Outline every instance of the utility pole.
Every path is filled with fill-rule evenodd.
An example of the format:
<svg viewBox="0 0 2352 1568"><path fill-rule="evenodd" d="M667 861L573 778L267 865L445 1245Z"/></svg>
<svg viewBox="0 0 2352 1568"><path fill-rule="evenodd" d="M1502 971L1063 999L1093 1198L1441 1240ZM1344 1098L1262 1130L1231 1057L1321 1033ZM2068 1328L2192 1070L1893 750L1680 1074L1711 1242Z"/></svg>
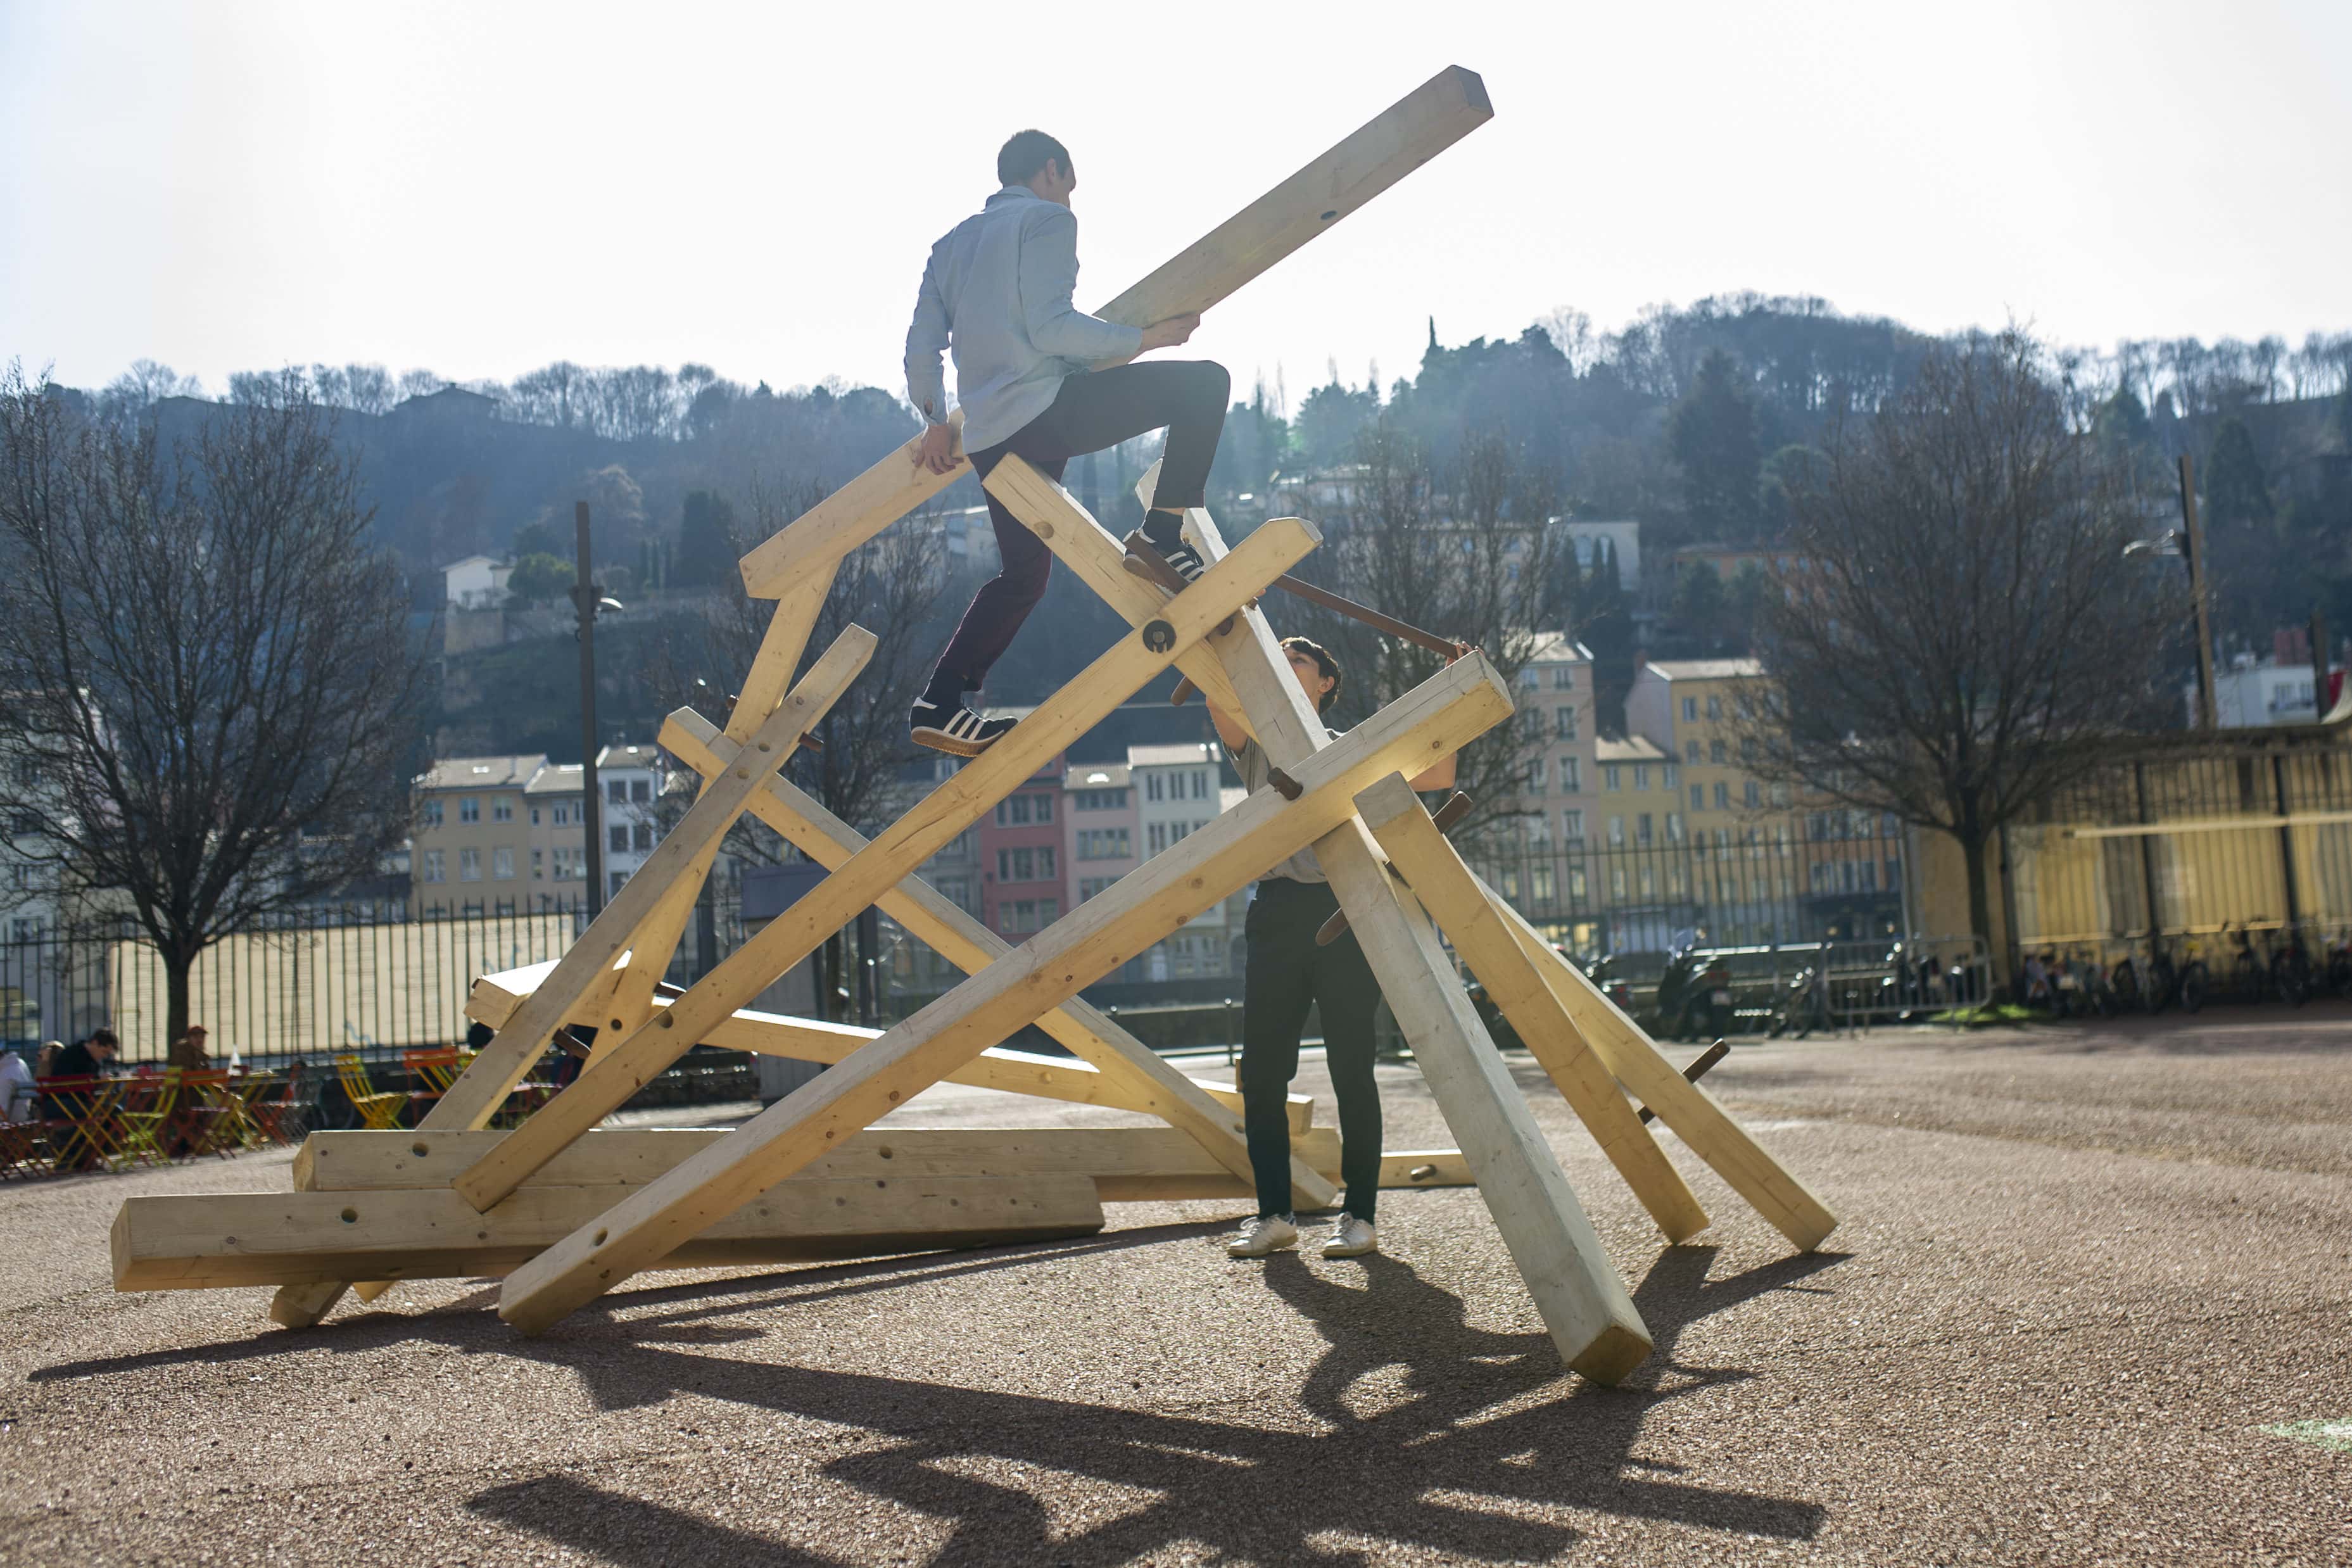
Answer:
<svg viewBox="0 0 2352 1568"><path fill-rule="evenodd" d="M587 915L592 921L603 905L600 801L596 773L597 738L593 630L597 612L604 605L600 587L593 582L590 508L583 500L575 504L576 584L572 591L577 617L583 725L583 816L585 847L584 868L587 889Z"/></svg>
<svg viewBox="0 0 2352 1568"><path fill-rule="evenodd" d="M2310 616L2308 633L2311 658L2315 679L2315 721L2326 721L2332 707L2329 695L2331 661L2326 618L2324 610L2315 607Z"/></svg>
<svg viewBox="0 0 2352 1568"><path fill-rule="evenodd" d="M2183 550L2188 560L2194 606L2194 622L2200 685L2199 691L2200 728L2210 731L2218 728L2216 685L2205 574L2205 545L2196 501L2191 458L2184 453L2179 458L2179 489L2184 523Z"/></svg>

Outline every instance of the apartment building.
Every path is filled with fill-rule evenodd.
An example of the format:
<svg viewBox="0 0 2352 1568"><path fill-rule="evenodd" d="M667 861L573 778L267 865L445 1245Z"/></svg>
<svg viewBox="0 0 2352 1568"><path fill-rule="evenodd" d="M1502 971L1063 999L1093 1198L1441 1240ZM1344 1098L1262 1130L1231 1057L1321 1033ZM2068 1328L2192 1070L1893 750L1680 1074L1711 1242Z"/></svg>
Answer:
<svg viewBox="0 0 2352 1568"><path fill-rule="evenodd" d="M584 768L578 763L544 765L524 789L530 829L530 908L568 906L586 901L586 816L583 789Z"/></svg>
<svg viewBox="0 0 2352 1568"><path fill-rule="evenodd" d="M601 805L599 826L604 842L602 867L608 900L641 868L663 832L656 811L668 773L664 753L654 745L613 745L600 750L597 763Z"/></svg>
<svg viewBox="0 0 2352 1568"><path fill-rule="evenodd" d="M1057 754L996 805L977 827L982 921L992 930L1016 944L1054 922L1071 905L1061 817L1065 761Z"/></svg>
<svg viewBox="0 0 2352 1568"><path fill-rule="evenodd" d="M529 872L531 836L524 790L547 763L543 753L451 758L436 763L418 782L418 816L410 855L414 908L418 915L514 912L530 907Z"/></svg>
<svg viewBox="0 0 2352 1568"><path fill-rule="evenodd" d="M1064 772L1063 811L1066 858L1073 881L1075 903L1085 903L1139 864L1139 821L1129 768L1125 764L1098 763L1073 766Z"/></svg>

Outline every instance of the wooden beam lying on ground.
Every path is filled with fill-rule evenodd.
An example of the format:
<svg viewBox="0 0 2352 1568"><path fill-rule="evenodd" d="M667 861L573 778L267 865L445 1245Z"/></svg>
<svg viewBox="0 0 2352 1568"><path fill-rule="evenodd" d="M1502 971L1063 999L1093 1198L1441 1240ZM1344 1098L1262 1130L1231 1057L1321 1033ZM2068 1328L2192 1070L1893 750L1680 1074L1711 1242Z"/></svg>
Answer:
<svg viewBox="0 0 2352 1568"><path fill-rule="evenodd" d="M1104 1202L1249 1199L1255 1191L1248 1180L1224 1170L1188 1134L1171 1127L1005 1129L991 1128L898 1128L886 1125L863 1131L822 1155L782 1184L892 1177L934 1179L1082 1174L1097 1181ZM395 1131L313 1133L296 1158L297 1191L432 1190L445 1187L501 1135L497 1131L427 1135ZM626 1188L647 1184L728 1135L723 1129L604 1129L583 1137L547 1164L521 1192L541 1186ZM1468 1173L1456 1151L1399 1151L1383 1154L1381 1181L1384 1187L1438 1187L1468 1184ZM1339 1170L1341 1148L1335 1129L1317 1127L1293 1138L1298 1156L1327 1174Z"/></svg>
<svg viewBox="0 0 2352 1568"><path fill-rule="evenodd" d="M1042 1030L1099 1071L1097 1101L1152 1113L1193 1133L1227 1169L1245 1177L1250 1173L1246 1147L1239 1135L1240 1096L1231 1089L1203 1085L1182 1075L1099 1009L1076 997L1035 1020ZM1007 942L912 873L877 900L883 911L966 973L975 973L1012 950ZM830 869L838 869L866 846L866 839L787 781L776 777L753 797L750 810L809 858ZM715 772L726 766L725 742L692 710L680 710L663 726L662 744L699 771ZM1308 1210L1328 1206L1337 1194L1322 1175L1293 1161L1293 1202ZM1291 1096L1294 1131L1304 1127L1308 1106L1304 1097Z"/></svg>
<svg viewBox="0 0 2352 1568"><path fill-rule="evenodd" d="M529 1333L543 1330L699 1230L877 1120L1011 1029L1045 1013L1273 865L1352 816L1354 790L1432 752L1449 753L1509 715L1509 694L1484 659L1474 658L1448 667L1294 771L1303 790L1296 802L1262 790L1113 885L843 1064L807 1084L718 1144L614 1207L594 1227L576 1233L512 1276L501 1296L501 1315Z"/></svg>
<svg viewBox="0 0 2352 1568"><path fill-rule="evenodd" d="M1350 813L1313 846L1406 1037L1565 1363L1596 1382L1615 1383L1647 1356L1651 1343L1646 1329L1559 1165L1473 1009L1427 916L1391 879L1382 855ZM1209 640L1259 742L1274 764L1297 776L1335 745L1290 669L1262 610L1251 606L1230 632ZM1041 477L1014 493L992 490L1090 585L1118 577L1118 545L1062 488ZM1220 559L1227 548L1208 513L1196 508L1187 515L1191 533L1206 559ZM1457 747L1408 758L1396 771L1413 777ZM1132 616L1135 598L1105 594L1114 606Z"/></svg>
<svg viewBox="0 0 2352 1568"><path fill-rule="evenodd" d="M1837 1217L1796 1177L1770 1157L1704 1087L1685 1079L1641 1029L1576 967L1568 962L1494 889L1478 883L1492 908L1513 932L1580 1034L1615 1077L1753 1207L1801 1250L1812 1250L1837 1226Z"/></svg>
<svg viewBox="0 0 2352 1568"><path fill-rule="evenodd" d="M1706 1227L1707 1215L1625 1098L1615 1079L1587 1047L1506 924L1493 911L1465 865L1402 777L1377 783L1358 797L1359 812L1422 904L1487 992L1672 1244L1681 1242Z"/></svg>
<svg viewBox="0 0 2352 1568"><path fill-rule="evenodd" d="M457 1184L457 1190L478 1209L487 1210L566 1142L596 1124L715 1026L947 845L1264 586L1312 549L1320 537L1311 525L1293 519L1266 522L1233 554L1166 605L1146 631L1125 637L1045 703L906 812L884 832L607 1055L601 1057ZM1005 1023L998 1040L1065 996ZM977 1055L982 1040L956 1058Z"/></svg>
<svg viewBox="0 0 2352 1568"><path fill-rule="evenodd" d="M943 1081L1164 1117L1165 1095L1137 1093L1130 1079L1103 1072L1087 1061L995 1047L989 1049ZM740 1008L706 1033L699 1044L828 1065L838 1063L882 1031ZM478 978L468 1001L467 1015L495 1028L552 960ZM1185 1077L1171 1067L1167 1071L1207 1100L1229 1130L1242 1110L1238 1092ZM1288 1096L1287 1112L1294 1134L1311 1125L1313 1101L1309 1096Z"/></svg>
<svg viewBox="0 0 2352 1568"><path fill-rule="evenodd" d="M138 1197L126 1200L110 1233L115 1289L121 1291L449 1277L506 1274L599 1215L614 1200L611 1186L526 1188L489 1215L478 1214L449 1189ZM875 1177L791 1184L754 1199L712 1224L668 1258L672 1268L726 1267L1033 1241L1093 1234L1104 1222L1094 1182L1082 1174L1044 1174L1017 1179Z"/></svg>

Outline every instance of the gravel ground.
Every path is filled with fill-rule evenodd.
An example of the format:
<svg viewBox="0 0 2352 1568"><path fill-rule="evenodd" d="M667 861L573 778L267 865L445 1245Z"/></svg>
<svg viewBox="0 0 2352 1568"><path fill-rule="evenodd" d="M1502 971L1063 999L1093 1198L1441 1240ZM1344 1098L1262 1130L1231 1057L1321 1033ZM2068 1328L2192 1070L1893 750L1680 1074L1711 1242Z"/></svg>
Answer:
<svg viewBox="0 0 2352 1568"><path fill-rule="evenodd" d="M504 1328L486 1281L420 1283L302 1334L269 1329L264 1290L116 1296L107 1284L106 1225L126 1194L280 1188L285 1156L0 1187L0 1449L13 1481L0 1500L0 1563L1221 1563L1544 1562L1598 1563L2352 1563L2352 1011L2318 1007L2060 1032L1903 1032L1741 1047L1709 1081L1845 1220L1822 1252L1801 1258L1669 1140L1717 1224L1695 1245L1665 1248L1538 1073L1515 1066L1656 1339L1656 1353L1620 1389L1565 1375L1474 1193L1392 1193L1382 1199L1384 1258L1234 1264L1215 1246L1241 1205L1118 1205L1098 1238L763 1273L646 1276L534 1342ZM916 1124L1122 1121L1118 1115L948 1089L898 1113ZM1391 1148L1450 1142L1415 1074L1384 1069Z"/></svg>

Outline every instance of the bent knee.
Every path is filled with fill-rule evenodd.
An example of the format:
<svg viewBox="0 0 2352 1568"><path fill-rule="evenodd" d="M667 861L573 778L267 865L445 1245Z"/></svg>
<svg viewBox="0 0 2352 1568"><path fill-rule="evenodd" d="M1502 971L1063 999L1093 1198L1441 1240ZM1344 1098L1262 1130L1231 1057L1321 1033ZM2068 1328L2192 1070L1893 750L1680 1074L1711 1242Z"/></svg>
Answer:
<svg viewBox="0 0 2352 1568"><path fill-rule="evenodd" d="M1190 362L1186 366L1189 381L1189 389L1204 402L1213 403L1222 412L1230 397L1231 377L1225 367L1215 362Z"/></svg>

